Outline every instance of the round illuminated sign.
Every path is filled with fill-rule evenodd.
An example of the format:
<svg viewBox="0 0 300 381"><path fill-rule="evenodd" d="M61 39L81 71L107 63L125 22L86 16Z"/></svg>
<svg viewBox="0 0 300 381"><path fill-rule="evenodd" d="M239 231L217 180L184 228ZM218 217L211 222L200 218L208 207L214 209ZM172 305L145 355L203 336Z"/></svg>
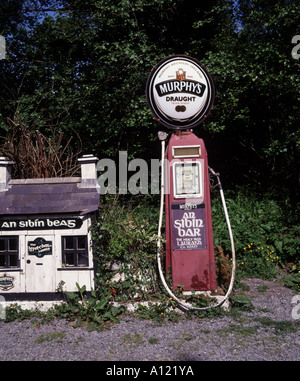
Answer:
<svg viewBox="0 0 300 381"><path fill-rule="evenodd" d="M189 129L198 126L208 115L212 107L214 99L214 84L210 75L203 64L193 58L183 55L178 55L163 59L153 68L147 81L146 90L146 95L149 106L156 120L168 128L177 129Z"/></svg>

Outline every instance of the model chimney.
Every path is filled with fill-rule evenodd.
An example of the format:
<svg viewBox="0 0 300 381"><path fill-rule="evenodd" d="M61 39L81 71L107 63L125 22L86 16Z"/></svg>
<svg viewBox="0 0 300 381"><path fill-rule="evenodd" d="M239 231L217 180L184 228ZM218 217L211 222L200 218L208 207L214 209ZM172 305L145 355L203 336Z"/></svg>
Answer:
<svg viewBox="0 0 300 381"><path fill-rule="evenodd" d="M13 161L9 161L9 159L5 157L0 157L0 191L6 190L8 187L8 182L10 181L11 177L12 166L14 163Z"/></svg>
<svg viewBox="0 0 300 381"><path fill-rule="evenodd" d="M89 155L84 155L80 158L78 160L81 166L81 186L84 187L93 187L97 185L97 176L96 163L97 163L99 159L91 154L87 154Z"/></svg>

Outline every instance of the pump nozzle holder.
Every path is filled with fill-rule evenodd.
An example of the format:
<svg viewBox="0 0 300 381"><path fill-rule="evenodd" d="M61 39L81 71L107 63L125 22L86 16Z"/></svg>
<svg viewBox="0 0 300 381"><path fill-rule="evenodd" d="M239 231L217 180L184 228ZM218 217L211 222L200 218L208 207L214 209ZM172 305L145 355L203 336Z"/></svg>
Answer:
<svg viewBox="0 0 300 381"><path fill-rule="evenodd" d="M158 137L160 141L166 140L168 136L168 133L167 133L163 131L159 131L158 133Z"/></svg>

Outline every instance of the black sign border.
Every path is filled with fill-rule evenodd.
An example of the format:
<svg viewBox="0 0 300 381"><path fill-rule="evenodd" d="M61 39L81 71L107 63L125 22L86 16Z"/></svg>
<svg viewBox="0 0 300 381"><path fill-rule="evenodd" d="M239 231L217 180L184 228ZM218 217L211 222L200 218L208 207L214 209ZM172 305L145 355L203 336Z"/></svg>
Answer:
<svg viewBox="0 0 300 381"><path fill-rule="evenodd" d="M6 232L13 231L24 231L29 230L27 231L38 230L68 230L79 229L81 228L83 224L83 220L81 218L77 217L64 217L66 218L60 217L40 217L32 218L34 217L30 218L0 218L0 231ZM70 227L65 225L61 226L29 226L19 227L21 226L13 227L3 227L2 224L6 222L8 223L13 222L17 222L15 223L19 224L21 220L25 222L29 220L35 220L44 221L49 220L52 222L56 220L59 221L75 220L75 225L74 227Z"/></svg>
<svg viewBox="0 0 300 381"><path fill-rule="evenodd" d="M147 80L146 87L146 97L148 105L154 117L159 123L168 128L178 130L182 130L191 129L197 127L206 119L210 112L214 102L215 96L215 88L213 80L211 76L204 65L198 61L198 60L187 55L179 55L170 56L165 58L161 60L153 67L149 76ZM208 91L208 96L205 105L199 115L198 115L193 119L189 120L188 123L182 122L178 122L171 119L167 119L166 116L161 113L155 103L153 96L153 84L155 76L161 67L169 63L178 59L190 61L198 67L206 78L206 79L209 84L207 91Z"/></svg>

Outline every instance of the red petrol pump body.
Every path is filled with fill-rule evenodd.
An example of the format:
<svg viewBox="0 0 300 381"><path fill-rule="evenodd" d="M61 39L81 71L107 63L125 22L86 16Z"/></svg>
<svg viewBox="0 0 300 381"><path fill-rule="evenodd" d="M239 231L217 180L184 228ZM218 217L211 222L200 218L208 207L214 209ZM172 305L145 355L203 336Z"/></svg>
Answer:
<svg viewBox="0 0 300 381"><path fill-rule="evenodd" d="M165 171L164 175L166 250L166 273L170 274L171 270L173 289L182 286L185 291L192 290L196 291L213 290L217 289L216 278L211 210L207 154L204 142L193 133L191 129L199 126L208 116L214 100L214 85L211 77L204 66L196 60L190 57L181 55L164 58L152 69L147 82L146 93L148 104L156 120L164 126L173 130L165 154Z"/></svg>
<svg viewBox="0 0 300 381"><path fill-rule="evenodd" d="M217 290L216 278L211 210L207 154L204 141L189 131L179 131L171 136L166 152L165 180L166 184L165 207L166 253L166 273L171 269L174 290L179 286L183 286L183 290Z"/></svg>

